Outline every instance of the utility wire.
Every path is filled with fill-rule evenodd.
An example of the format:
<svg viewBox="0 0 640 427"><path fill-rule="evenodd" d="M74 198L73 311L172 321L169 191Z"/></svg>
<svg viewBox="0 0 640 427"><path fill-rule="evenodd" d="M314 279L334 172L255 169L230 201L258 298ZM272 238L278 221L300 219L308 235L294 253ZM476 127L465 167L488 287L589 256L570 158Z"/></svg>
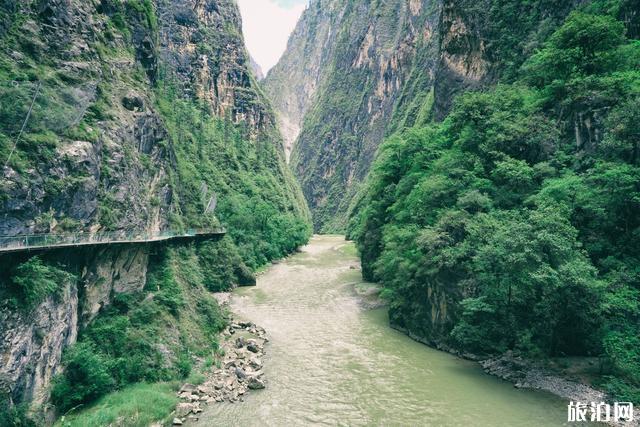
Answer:
<svg viewBox="0 0 640 427"><path fill-rule="evenodd" d="M33 98L29 109L24 121L21 129L17 137L13 147L4 165L3 169L7 167L10 160L15 150L24 131L28 122L34 107L36 99L39 94L41 86L41 82L39 81Z"/></svg>

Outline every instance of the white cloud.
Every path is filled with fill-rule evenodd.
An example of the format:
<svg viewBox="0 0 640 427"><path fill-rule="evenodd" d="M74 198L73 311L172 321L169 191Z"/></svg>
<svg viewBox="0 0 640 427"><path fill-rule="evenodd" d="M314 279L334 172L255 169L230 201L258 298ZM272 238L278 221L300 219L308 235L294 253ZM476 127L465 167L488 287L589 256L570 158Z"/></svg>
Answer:
<svg viewBox="0 0 640 427"><path fill-rule="evenodd" d="M237 0L243 19L243 31L247 47L250 53L265 73L275 65L286 48L287 41L306 5L308 0Z"/></svg>

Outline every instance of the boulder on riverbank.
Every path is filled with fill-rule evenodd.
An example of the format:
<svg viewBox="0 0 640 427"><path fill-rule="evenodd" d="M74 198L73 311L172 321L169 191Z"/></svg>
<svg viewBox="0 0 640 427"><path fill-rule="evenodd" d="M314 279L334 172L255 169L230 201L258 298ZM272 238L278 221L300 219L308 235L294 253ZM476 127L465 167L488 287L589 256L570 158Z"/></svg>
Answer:
<svg viewBox="0 0 640 427"><path fill-rule="evenodd" d="M264 329L250 322L241 322L232 320L221 336L223 340L221 347L223 357L219 362L219 366L205 373L207 379L200 385L184 384L177 393L181 401L177 406L174 415L174 425L181 425L203 411L203 405L225 402L235 403L243 400L243 396L250 390L257 390L266 388L266 383L262 369L263 365L264 348L268 340Z"/></svg>

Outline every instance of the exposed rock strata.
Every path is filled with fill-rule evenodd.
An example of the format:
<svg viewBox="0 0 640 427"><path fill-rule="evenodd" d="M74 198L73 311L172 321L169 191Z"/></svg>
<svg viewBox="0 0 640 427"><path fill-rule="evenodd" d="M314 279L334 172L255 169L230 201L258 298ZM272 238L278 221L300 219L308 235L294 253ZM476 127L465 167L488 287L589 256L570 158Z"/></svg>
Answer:
<svg viewBox="0 0 640 427"><path fill-rule="evenodd" d="M263 85L272 98L289 145L295 140L291 161L294 171L300 179L306 198L315 214L314 221L317 230L329 231L342 230L346 227L346 215L352 200L367 173L393 115L395 105L401 96L415 63L418 49L430 49L438 44L436 27L439 17L439 2L432 0L396 0L374 3L337 0L315 0L305 11L289 42L288 48L279 64L269 73ZM421 71L426 77L433 76L435 61L426 61Z"/></svg>
<svg viewBox="0 0 640 427"><path fill-rule="evenodd" d="M3 303L0 310L0 391L8 394L11 400L16 402L29 401L36 407L47 401L51 380L55 374L60 372L60 365L63 349L76 341L80 328L88 323L104 308L110 305L116 295L131 294L140 291L145 283L149 248L134 248L130 249L103 249L94 254L84 255L72 250L67 256L77 259L79 282L65 283L58 294L49 296L33 310L15 309Z"/></svg>
<svg viewBox="0 0 640 427"><path fill-rule="evenodd" d="M522 61L539 43L581 0L544 2L528 2L518 6L523 19L522 25L513 30L500 14L502 9L490 0L389 0L385 2L348 2L344 0L312 0L291 36L286 53L263 82L265 90L273 100L288 149L292 149L291 164L300 181L314 216L316 230L326 232L346 230L349 211L353 210L360 185L368 174L377 149L387 136L413 126L444 119L458 93L496 83L506 70L517 70ZM511 31L515 33L505 47L502 32Z"/></svg>
<svg viewBox="0 0 640 427"><path fill-rule="evenodd" d="M208 109L220 118L243 126L250 144L280 144L273 112L251 74L249 61L241 34L240 14L234 0L124 2L117 0L9 0L0 3L0 60L15 67L17 83L9 86L29 104L37 86L33 80L39 79L42 83L26 132L50 131L56 146L45 156L35 152L23 153L20 144L15 155L29 163L23 169L9 165L0 171L0 236L42 233L121 231L156 232L175 226L184 207L175 192L181 186L173 144L194 142L172 139L158 103L159 84L165 90L175 84L179 97ZM117 246L113 248L69 252L65 262L78 278L78 284L66 286L62 298L49 298L30 313L21 313L3 305L0 311L0 384L15 403L32 400L36 405L46 401L51 377L58 372L63 349L74 342L79 331L109 306L116 295L138 292L145 286L150 248ZM288 200L302 210L301 197L284 164L284 152L263 149L269 183L281 191L273 199ZM1 123L18 127L0 130L15 136L22 123L24 116ZM15 44L3 38L11 31L19 35ZM235 164L226 171L233 182ZM2 93L3 99L12 98L13 92ZM82 133L75 130L82 123ZM10 279L4 274L0 282Z"/></svg>

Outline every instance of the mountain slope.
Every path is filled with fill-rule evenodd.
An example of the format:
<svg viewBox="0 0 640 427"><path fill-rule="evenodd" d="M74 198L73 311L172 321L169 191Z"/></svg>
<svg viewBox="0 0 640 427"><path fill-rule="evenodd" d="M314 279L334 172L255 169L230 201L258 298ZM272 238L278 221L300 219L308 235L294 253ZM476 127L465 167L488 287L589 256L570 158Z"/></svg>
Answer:
<svg viewBox="0 0 640 427"><path fill-rule="evenodd" d="M278 62L269 72L262 84L265 92L273 104L277 113L278 123L285 140L285 148L289 158L302 126L302 122L316 92L328 75L328 69L335 51L334 32L341 24L344 18L344 9L340 3L333 0L319 0L314 2L305 10L290 37L287 48Z"/></svg>
<svg viewBox="0 0 640 427"><path fill-rule="evenodd" d="M291 163L313 212L316 229L321 231L344 230L349 206L367 172L376 150L384 135L395 104L408 77L416 54L416 46L438 44L433 30L439 18L439 5L432 1L420 1L360 2L334 0L312 2L303 15L289 42L288 48L279 64L270 72L264 83L265 91L270 94L284 124L293 139L300 127L301 131L294 146Z"/></svg>
<svg viewBox="0 0 640 427"><path fill-rule="evenodd" d="M353 211L349 235L358 241L364 277L381 282L389 302L391 323L417 339L450 351L486 357L510 352L529 358L599 357L599 372L584 372L589 381L607 391L613 400L640 400L640 370L638 344L640 282L637 267L640 255L636 241L640 226L636 212L640 207L640 175L637 126L640 97L640 45L637 39L638 14L628 13L639 4L634 0L581 2L580 6L549 2L488 2L482 10L444 7L443 22L453 22L445 28L466 28L456 43L443 43L445 87L453 80L468 88L478 88L474 58L481 58L487 82L500 83L466 91L456 87L457 99L438 101L440 80L435 85L434 117L445 119L402 126L382 145L363 195ZM570 367L576 359L563 359Z"/></svg>
<svg viewBox="0 0 640 427"><path fill-rule="evenodd" d="M344 231L354 198L368 173L377 149L384 137L405 126L445 117L456 94L462 90L490 84L503 75L509 76L522 60L524 53L536 48L540 42L578 2L534 2L516 6L488 0L477 2L430 0L356 2L344 0L313 1L303 15L283 57L264 82L265 90L273 100L282 127L291 138L286 143L294 145L291 163L314 215L314 225L318 231ZM524 17L507 39L501 32L514 8Z"/></svg>
<svg viewBox="0 0 640 427"><path fill-rule="evenodd" d="M184 1L38 0L0 2L0 160L4 164L0 181L0 235L11 236L40 233L85 233L110 232L136 234L225 226L229 231L225 239L177 247L153 246L115 246L92 251L74 250L0 256L0 298L1 411L18 402L31 402L33 409L48 401L54 377L54 403L62 411L132 382L166 380L187 375L195 356L208 357L223 319L210 292L253 282L252 270L295 249L309 237L309 216L301 191L289 171L271 107L254 79L241 35L240 14L233 0ZM206 208L217 198L217 209L212 213ZM113 353L115 339L123 353Z"/></svg>

